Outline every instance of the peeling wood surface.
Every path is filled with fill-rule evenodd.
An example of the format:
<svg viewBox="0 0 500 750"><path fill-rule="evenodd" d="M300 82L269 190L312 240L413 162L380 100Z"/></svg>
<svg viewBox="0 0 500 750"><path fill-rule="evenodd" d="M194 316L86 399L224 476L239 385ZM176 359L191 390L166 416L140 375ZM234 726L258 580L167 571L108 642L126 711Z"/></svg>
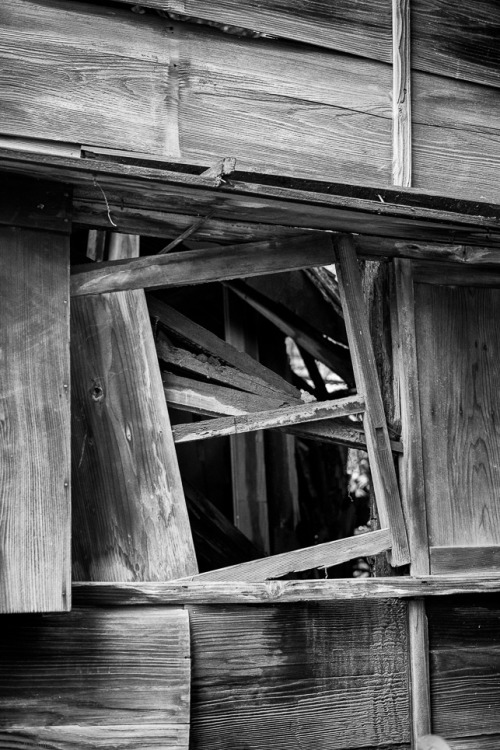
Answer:
<svg viewBox="0 0 500 750"><path fill-rule="evenodd" d="M333 259L333 250L328 236L312 242L307 235L296 239L271 241L174 253L158 256L149 256L128 260L101 263L95 268L88 265L72 266L71 292L73 296L95 295L108 292L142 288L154 289L197 284L269 273L331 263Z"/></svg>
<svg viewBox="0 0 500 750"><path fill-rule="evenodd" d="M213 603L249 603L286 604L294 602L314 602L353 599L380 599L426 597L473 593L483 594L500 592L500 574L472 576L466 575L430 576L417 578L408 576L383 578L294 581L271 581L259 583L185 581L181 582L116 584L110 583L74 583L73 588L74 603L89 605L111 604L115 605Z"/></svg>
<svg viewBox="0 0 500 750"><path fill-rule="evenodd" d="M279 554L220 569L210 571L193 576L189 580L212 581L234 581L257 582L272 578L278 578L289 573L334 566L358 557L371 556L384 552L391 548L391 533L387 528L360 535L324 543L313 546Z"/></svg>
<svg viewBox="0 0 500 750"><path fill-rule="evenodd" d="M69 309L69 238L62 234L14 228L0 227L0 315L2 323L0 338L2 397L1 401L0 508L1 523L0 612L31 612L64 611L71 607L71 562L70 558L71 516Z"/></svg>
<svg viewBox="0 0 500 750"><path fill-rule="evenodd" d="M425 427L422 435L426 486L425 490L430 545L435 546L495 545L500 543L500 512L497 495L500 483L499 429L493 415L499 410L498 397L500 342L497 321L500 314L500 290L415 284L416 326L421 419Z"/></svg>
<svg viewBox="0 0 500 750"><path fill-rule="evenodd" d="M190 607L193 659L191 747L215 750L221 747L289 750L291 742L309 750L321 747L327 750L343 750L358 748L395 747L402 750L408 740L408 698L406 676L405 606L398 601L365 603L331 603L313 606L297 605L283 609L272 607ZM352 708L354 701L364 721L353 721Z"/></svg>
<svg viewBox="0 0 500 750"><path fill-rule="evenodd" d="M146 609L133 607L126 610L78 608L64 615L47 615L42 618L17 616L2 620L0 683L0 747L36 748L41 745L62 750L84 747L95 748L163 748L167 739L172 743L169 747L187 750L189 737L190 690L190 645L188 613L183 609L150 607Z"/></svg>
<svg viewBox="0 0 500 750"><path fill-rule="evenodd" d="M174 439L177 443L243 433L264 429L279 428L304 422L312 422L317 420L330 419L336 416L342 417L348 414L357 414L365 411L365 405L363 400L357 396L331 401L316 402L294 406L285 406L266 411L257 411L251 414L241 414L235 416L191 424L174 426L173 431ZM167 400L171 398L167 389Z"/></svg>
<svg viewBox="0 0 500 750"><path fill-rule="evenodd" d="M81 580L165 580L198 571L164 395L146 302L142 290L79 299L72 304L72 337L73 399L72 446L74 497L74 532L73 558L74 578Z"/></svg>
<svg viewBox="0 0 500 750"><path fill-rule="evenodd" d="M493 747L491 741L500 735L500 654L499 646L500 622L499 596L489 595L480 597L445 598L428 603L430 635L431 679L434 731L448 738L463 738L455 745L450 741L453 749L469 750ZM478 736L483 736L484 745L478 740Z"/></svg>

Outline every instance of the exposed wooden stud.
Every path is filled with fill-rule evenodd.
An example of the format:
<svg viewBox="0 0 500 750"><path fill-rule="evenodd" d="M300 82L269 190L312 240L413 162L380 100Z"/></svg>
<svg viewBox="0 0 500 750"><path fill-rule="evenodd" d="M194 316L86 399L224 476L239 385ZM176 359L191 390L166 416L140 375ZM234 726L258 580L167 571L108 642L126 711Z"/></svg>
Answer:
<svg viewBox="0 0 500 750"><path fill-rule="evenodd" d="M143 290L78 299L72 306L73 419L72 446L74 493L73 577L77 580L164 580L198 570L158 364L148 311ZM115 236L112 245L113 254L138 255L140 238Z"/></svg>
<svg viewBox="0 0 500 750"><path fill-rule="evenodd" d="M376 499L382 526L390 528L393 535L392 554L392 565L399 566L410 562L407 536L386 421L378 380L372 343L370 335L355 247L352 236L342 236L335 243L337 272L341 297L350 345L351 354L358 392L367 405L363 420Z"/></svg>
<svg viewBox="0 0 500 750"><path fill-rule="evenodd" d="M481 576L460 575L415 577L407 576L382 578L314 580L304 581L272 581L257 583L192 581L156 583L73 583L74 602L79 604L94 605L111 604L115 605L184 604L194 603L217 604L231 603L238 604L283 604L304 601L323 601L361 599L382 599L449 596L460 594L483 594L500 592L500 574L492 574Z"/></svg>
<svg viewBox="0 0 500 750"><path fill-rule="evenodd" d="M293 572L298 572L318 568L325 569L362 556L370 556L378 554L389 549L391 544L391 532L385 528L365 534L320 544L310 547L283 553L229 567L211 571L193 576L188 580L211 581L240 581L251 582L264 581L270 578L277 578Z"/></svg>
<svg viewBox="0 0 500 750"><path fill-rule="evenodd" d="M138 235L124 234L113 232L110 235L108 259L109 261L134 258L139 257L140 251L140 238Z"/></svg>
<svg viewBox="0 0 500 750"><path fill-rule="evenodd" d="M98 268L91 264L72 267L71 288L72 296L84 296L116 291L145 288L157 289L232 279L239 277L259 275L331 263L333 259L331 240L326 236L313 241L306 235L294 239L270 241L168 254L143 257L129 260L101 263Z"/></svg>
<svg viewBox="0 0 500 750"><path fill-rule="evenodd" d="M233 513L235 525L267 554L270 552L270 534L266 474L264 436L262 431L257 430L243 435L230 434L230 447ZM256 362L259 357L258 345L254 319L241 302L224 288L224 325L226 342L250 356Z"/></svg>
<svg viewBox="0 0 500 750"><path fill-rule="evenodd" d="M71 515L69 309L69 238L61 233L0 226L0 381L2 385L0 463L0 514L1 522L0 609L1 613L63 611L71 609L71 563L70 559Z"/></svg>
<svg viewBox="0 0 500 750"><path fill-rule="evenodd" d="M238 350L208 330L183 315L173 308L163 303L154 297L148 295L148 305L151 316L159 320L162 326L184 340L195 348L220 361L227 364L244 373L251 387L245 389L258 395L281 398L285 392L290 403L301 403L300 392L280 376L272 371L244 352Z"/></svg>
<svg viewBox="0 0 500 750"><path fill-rule="evenodd" d="M392 177L393 184L405 187L410 187L412 174L411 110L411 71L410 48L410 0L392 0L393 36L393 124L392 144L393 152Z"/></svg>
<svg viewBox="0 0 500 750"><path fill-rule="evenodd" d="M94 262L102 262L104 258L106 239L106 231L94 229L90 229L88 232L87 249L86 256Z"/></svg>

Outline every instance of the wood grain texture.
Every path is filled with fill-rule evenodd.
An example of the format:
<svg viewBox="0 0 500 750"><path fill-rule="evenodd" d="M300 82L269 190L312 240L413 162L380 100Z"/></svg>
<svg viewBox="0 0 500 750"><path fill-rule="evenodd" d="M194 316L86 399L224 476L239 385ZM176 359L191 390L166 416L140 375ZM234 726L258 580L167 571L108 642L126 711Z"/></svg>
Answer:
<svg viewBox="0 0 500 750"><path fill-rule="evenodd" d="M229 365L244 374L246 383L252 386L244 389L259 395L272 398L279 397L292 403L301 401L300 392L283 378L262 364L245 352L240 351L207 329L191 320L174 309L152 296L147 295L148 307L151 316L160 326L184 340L187 344L204 353L218 366L218 362Z"/></svg>
<svg viewBox="0 0 500 750"><path fill-rule="evenodd" d="M410 562L407 534L400 498L376 367L372 341L371 340L356 253L352 236L345 235L335 242L336 263L339 285L357 388L366 405L363 421L376 500L382 526L390 528L393 537L392 552L392 563L395 567Z"/></svg>
<svg viewBox="0 0 500 750"><path fill-rule="evenodd" d="M307 236L285 241L279 240L182 252L159 256L150 256L120 261L111 261L89 269L89 264L72 267L71 292L73 296L93 295L108 292L142 288L154 289L196 284L264 274L310 266L328 264L334 259L330 240L326 237L312 242Z"/></svg>
<svg viewBox="0 0 500 750"><path fill-rule="evenodd" d="M500 570L500 545L483 547L479 546L464 546L460 547L452 546L447 546L431 547L430 552L431 570L434 575L445 575L455 573L459 573L466 570L471 574L495 572Z"/></svg>
<svg viewBox="0 0 500 750"><path fill-rule="evenodd" d="M283 576L290 573L308 570L315 568L325 569L348 561L358 557L371 556L387 551L391 546L391 534L389 530L383 529L345 539L332 541L301 549L283 553L216 570L210 571L193 576L189 580L212 581L235 581L256 582Z"/></svg>
<svg viewBox="0 0 500 750"><path fill-rule="evenodd" d="M296 406L287 406L267 411L260 411L249 414L240 414L236 416L211 420L206 424L202 422L177 426L173 428L174 439L176 443L244 433L264 429L279 428L300 423L345 416L349 414L358 414L365 411L365 402L357 396L332 401L314 402Z"/></svg>
<svg viewBox="0 0 500 750"><path fill-rule="evenodd" d="M165 372L162 377L165 396L167 403L177 409L210 416L228 414L243 418L246 414L256 412L260 417L264 410L281 411L280 407L285 407L286 402L278 398L265 398L235 389L178 376ZM203 432L203 427L198 427L201 423L195 422L187 426L197 434L198 429ZM217 434L230 434L237 429L230 429L227 433L221 432ZM219 424L219 419L213 429L217 432ZM229 419L230 424L234 425L234 419ZM303 407L288 407L293 409L302 408ZM214 420L208 420L210 424Z"/></svg>
<svg viewBox="0 0 500 750"><path fill-rule="evenodd" d="M417 743L419 738L429 734L432 727L432 717L431 702L428 633L428 625L425 600L421 599L413 599L408 602L408 649L410 692L411 734L413 744Z"/></svg>
<svg viewBox="0 0 500 750"><path fill-rule="evenodd" d="M52 615L34 619L21 616L5 619L2 625L0 681L0 746L15 748L47 747L62 750L79 747L119 748L158 747L168 739L174 747L187 749L189 733L190 689L190 645L188 613L183 609L149 607L123 610L78 608L64 616Z"/></svg>
<svg viewBox="0 0 500 750"><path fill-rule="evenodd" d="M0 612L39 612L68 610L71 605L71 567L70 557L71 517L69 311L69 240L64 234L0 227L0 314L2 325L0 336L2 397L1 401L0 510L1 523Z"/></svg>
<svg viewBox="0 0 500 750"><path fill-rule="evenodd" d="M393 120L392 125L392 182L396 185L411 187L412 155L411 128L412 121L411 104L411 68L410 39L410 0L392 0L392 66L393 70L392 109Z"/></svg>
<svg viewBox="0 0 500 750"><path fill-rule="evenodd" d="M497 495L500 461L497 423L500 339L496 321L500 312L500 290L415 284L417 351L421 420L425 428L422 435L426 486L427 519L430 544L434 546L494 545L500 543L500 521Z"/></svg>
<svg viewBox="0 0 500 750"><path fill-rule="evenodd" d="M423 261L416 261L412 264L414 280L419 283L446 286L478 287L493 288L500 286L500 274L496 269L472 266L465 271L462 267L458 267L453 264L448 263L436 264Z"/></svg>
<svg viewBox="0 0 500 750"><path fill-rule="evenodd" d="M498 596L487 595L479 597L442 598L428 603L431 661L431 679L433 714L433 731L446 737L462 738L484 736L486 748L490 737L500 734L499 705L500 662L499 637L500 610ZM484 746L472 738L471 748ZM463 747L468 748L466 742Z"/></svg>
<svg viewBox="0 0 500 750"><path fill-rule="evenodd" d="M99 606L106 604L123 606L127 605L209 603L233 603L238 604L270 603L285 604L295 602L314 602L338 600L431 597L472 593L480 595L500 592L500 575L490 574L473 577L469 575L429 576L417 578L408 576L383 578L310 581L271 581L260 583L241 583L189 581L158 583L74 583L73 594L76 603Z"/></svg>
<svg viewBox="0 0 500 750"><path fill-rule="evenodd" d="M100 203L106 227L110 227L106 206L99 185L105 192L114 218L120 221L120 215L133 215L138 208L170 214L186 214L191 224L197 215L206 215L211 209L216 208L215 218L226 221L251 222L338 231L351 231L354 223L359 234L401 238L417 242L477 245L487 247L499 246L498 209L493 205L450 198L437 209L435 196L417 188L385 188L380 185L364 188L365 198L347 196L324 182L298 183L292 188L232 180L231 186L217 186L216 181L200 176L155 168L87 159L68 159L47 155L16 152L0 149L0 167L5 171L21 175L36 176L77 186L74 196L77 206L88 200L93 207Z"/></svg>
<svg viewBox="0 0 500 750"><path fill-rule="evenodd" d="M193 648L193 668L191 746L195 748L214 748L227 747L264 749L271 746L284 750L293 742L303 748L333 750L352 748L398 747L408 741L408 699L406 677L406 659L405 606L393 601L382 603L350 603L346 606L333 603L310 607L298 605L281 609L273 607L190 607ZM353 723L352 700L365 720Z"/></svg>
<svg viewBox="0 0 500 750"><path fill-rule="evenodd" d="M72 306L73 429L72 446L74 493L74 578L81 580L161 580L196 572L196 562L189 524L146 302L142 290L78 300Z"/></svg>

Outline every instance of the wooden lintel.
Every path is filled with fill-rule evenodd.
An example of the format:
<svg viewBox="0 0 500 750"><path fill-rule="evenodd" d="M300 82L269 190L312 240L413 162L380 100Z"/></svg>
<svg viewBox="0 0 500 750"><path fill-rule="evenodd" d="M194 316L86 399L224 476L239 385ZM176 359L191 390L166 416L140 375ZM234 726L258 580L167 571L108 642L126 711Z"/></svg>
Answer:
<svg viewBox="0 0 500 750"><path fill-rule="evenodd" d="M97 268L89 265L77 266L72 268L71 289L72 296L83 296L108 292L144 288L155 289L197 284L284 271L319 265L325 265L333 262L333 251L329 237L315 238L313 242L308 234L295 239L268 241L161 255L143 257L135 259L102 263Z"/></svg>
<svg viewBox="0 0 500 750"><path fill-rule="evenodd" d="M376 555L389 549L391 545L391 534L389 530L383 529L356 536L324 543L251 561L228 567L215 570L188 577L194 581L235 581L256 582L279 577L291 573L318 568L325 569L359 557Z"/></svg>
<svg viewBox="0 0 500 750"><path fill-rule="evenodd" d="M334 401L326 402L316 402L294 406L288 406L276 409L237 416L224 417L208 421L174 427L174 441L178 443L244 433L264 429L279 428L304 422L309 422L360 413L364 412L365 406L363 401L357 395Z"/></svg>
<svg viewBox="0 0 500 750"><path fill-rule="evenodd" d="M202 603L209 604L285 604L295 602L370 599L413 598L473 594L500 593L500 574L494 574L472 577L467 574L461 575L414 577L409 576L380 578L283 581L272 581L256 583L191 581L180 581L160 583L73 583L74 604L102 605L106 604L123 605L162 605Z"/></svg>

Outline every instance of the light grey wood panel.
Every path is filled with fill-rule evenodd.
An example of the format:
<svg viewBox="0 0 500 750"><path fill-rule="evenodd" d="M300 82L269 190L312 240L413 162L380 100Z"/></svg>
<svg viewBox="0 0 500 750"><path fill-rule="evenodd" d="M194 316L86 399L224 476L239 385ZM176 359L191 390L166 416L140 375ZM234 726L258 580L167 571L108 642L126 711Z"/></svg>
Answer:
<svg viewBox="0 0 500 750"><path fill-rule="evenodd" d="M467 571L472 575L480 573L484 573L500 571L500 545L483 547L479 546L448 546L430 547L431 570L434 575L445 575Z"/></svg>
<svg viewBox="0 0 500 750"><path fill-rule="evenodd" d="M69 324L69 238L62 234L0 226L0 379L2 386L0 406L1 443L0 460L0 550L2 563L0 567L0 612L66 611L71 605L70 537L71 533L71 512Z"/></svg>
<svg viewBox="0 0 500 750"><path fill-rule="evenodd" d="M495 416L498 412L500 339L497 321L500 314L500 290L415 284L417 349L428 525L430 544L434 546L459 545L492 545L500 543L500 512L497 495L500 479L499 428Z"/></svg>

